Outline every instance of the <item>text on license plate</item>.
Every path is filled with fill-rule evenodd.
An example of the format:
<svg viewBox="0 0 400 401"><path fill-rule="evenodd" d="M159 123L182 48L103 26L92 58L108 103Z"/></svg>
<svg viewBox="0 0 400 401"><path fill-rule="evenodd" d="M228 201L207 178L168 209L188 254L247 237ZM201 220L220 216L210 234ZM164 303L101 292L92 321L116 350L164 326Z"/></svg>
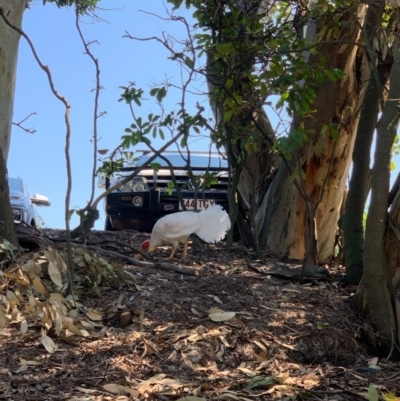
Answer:
<svg viewBox="0 0 400 401"><path fill-rule="evenodd" d="M184 203L186 207L187 210L194 210L195 208L196 202L197 204L197 208L195 209L199 210L203 208L207 208L210 206L215 204L216 202L215 200L205 199L207 200L199 199L196 200L192 199L184 199ZM179 210L183 210L181 203L179 203Z"/></svg>

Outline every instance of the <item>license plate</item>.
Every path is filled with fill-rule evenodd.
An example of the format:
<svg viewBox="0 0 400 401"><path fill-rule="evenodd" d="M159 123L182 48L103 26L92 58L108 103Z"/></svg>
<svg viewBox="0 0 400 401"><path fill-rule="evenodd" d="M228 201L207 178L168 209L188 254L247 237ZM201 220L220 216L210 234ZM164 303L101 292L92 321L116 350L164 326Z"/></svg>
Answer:
<svg viewBox="0 0 400 401"><path fill-rule="evenodd" d="M196 200L192 199L184 199L184 203L186 207L186 210L194 210L196 205L197 205L197 210L200 210L204 208L208 208L210 206L215 204L216 202L215 200L205 199L207 200L199 199ZM179 209L183 211L183 209L180 202L179 205Z"/></svg>

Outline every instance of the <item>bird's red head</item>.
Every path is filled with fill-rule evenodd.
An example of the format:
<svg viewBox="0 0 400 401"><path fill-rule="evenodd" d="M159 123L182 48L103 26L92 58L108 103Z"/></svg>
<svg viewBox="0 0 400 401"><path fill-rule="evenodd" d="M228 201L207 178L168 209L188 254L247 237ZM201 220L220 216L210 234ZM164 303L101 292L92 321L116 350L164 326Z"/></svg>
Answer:
<svg viewBox="0 0 400 401"><path fill-rule="evenodd" d="M150 240L145 240L141 245L141 249L144 250L148 250L150 244Z"/></svg>

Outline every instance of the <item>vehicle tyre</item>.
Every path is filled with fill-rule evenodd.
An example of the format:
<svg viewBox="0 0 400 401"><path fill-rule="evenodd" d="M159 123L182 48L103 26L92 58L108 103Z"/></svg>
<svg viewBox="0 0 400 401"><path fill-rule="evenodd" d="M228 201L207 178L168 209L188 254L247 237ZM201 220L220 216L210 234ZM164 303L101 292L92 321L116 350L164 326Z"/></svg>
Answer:
<svg viewBox="0 0 400 401"><path fill-rule="evenodd" d="M110 218L106 216L105 223L104 231L115 231L115 230L112 225L111 222Z"/></svg>

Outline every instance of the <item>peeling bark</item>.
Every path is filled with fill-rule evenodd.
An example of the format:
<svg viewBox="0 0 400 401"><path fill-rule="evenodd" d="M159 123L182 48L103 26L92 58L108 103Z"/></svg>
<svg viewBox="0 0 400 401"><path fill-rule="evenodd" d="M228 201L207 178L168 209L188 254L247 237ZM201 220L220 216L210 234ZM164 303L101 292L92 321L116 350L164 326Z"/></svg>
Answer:
<svg viewBox="0 0 400 401"><path fill-rule="evenodd" d="M345 182L349 171L359 117L358 111L365 92L365 86L361 69L355 68L359 48L353 45L340 43L340 40L356 43L361 32L356 24L352 24L348 29L343 31L337 43L326 44L319 49L326 59L326 66L330 68L338 68L345 72L345 78L336 82L326 81L318 88L315 104L318 111L305 120L306 131L311 129L315 132L300 153L301 166L307 177L303 182L304 189L315 206L324 190L316 215L318 239L318 262L322 263L331 260L335 235L340 212L340 207L345 189ZM302 259L306 252L305 234L307 217L306 204L291 181L288 173L281 166L268 193L266 227L267 246L279 257ZM336 122L339 128L339 135L336 142L330 135L323 136L320 134L322 125ZM365 12L365 7L361 6L348 11L348 20L355 18L361 20ZM319 59L312 55L309 62L318 63ZM295 168L294 161L291 168Z"/></svg>

